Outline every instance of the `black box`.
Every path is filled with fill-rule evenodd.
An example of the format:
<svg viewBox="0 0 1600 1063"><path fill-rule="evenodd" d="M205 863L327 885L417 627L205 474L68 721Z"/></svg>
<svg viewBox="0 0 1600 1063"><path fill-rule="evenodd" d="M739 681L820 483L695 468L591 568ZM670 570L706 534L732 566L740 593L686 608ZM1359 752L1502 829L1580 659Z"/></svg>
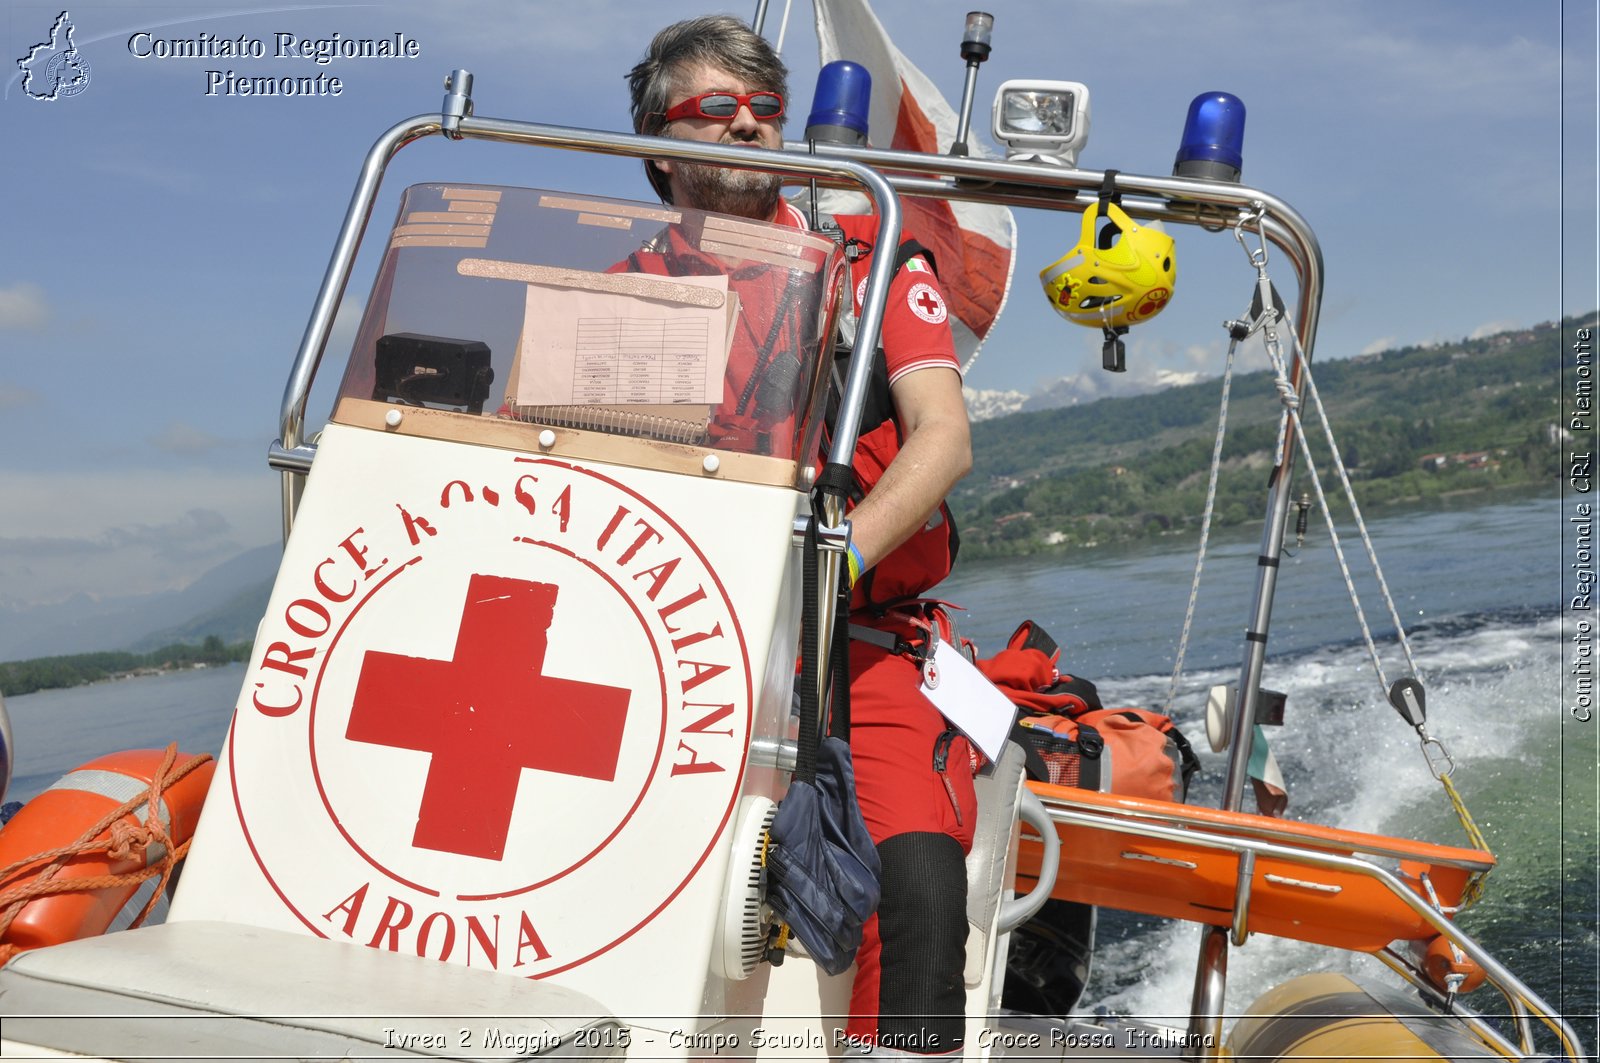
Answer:
<svg viewBox="0 0 1600 1063"><path fill-rule="evenodd" d="M406 333L382 336L376 344L374 399L386 401L394 398L412 405L434 405L465 408L468 413L479 414L489 394L494 375L489 347L482 342Z"/></svg>

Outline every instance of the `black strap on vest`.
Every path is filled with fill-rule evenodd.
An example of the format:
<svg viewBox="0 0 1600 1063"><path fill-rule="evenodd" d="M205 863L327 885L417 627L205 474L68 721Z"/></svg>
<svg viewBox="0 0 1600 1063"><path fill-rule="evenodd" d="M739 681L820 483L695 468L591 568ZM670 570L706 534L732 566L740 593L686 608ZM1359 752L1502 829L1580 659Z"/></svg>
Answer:
<svg viewBox="0 0 1600 1063"><path fill-rule="evenodd" d="M886 421L893 421L895 412L889 387L887 364L880 342L874 355L868 389L857 436L863 435ZM833 375L826 406L824 425L830 440L837 417L844 386L854 352L853 343L846 343L840 336L835 343ZM923 256L937 275L937 266L932 252L915 240L909 238L898 247L893 262L891 279L914 257ZM847 298L853 299L853 293L847 293Z"/></svg>

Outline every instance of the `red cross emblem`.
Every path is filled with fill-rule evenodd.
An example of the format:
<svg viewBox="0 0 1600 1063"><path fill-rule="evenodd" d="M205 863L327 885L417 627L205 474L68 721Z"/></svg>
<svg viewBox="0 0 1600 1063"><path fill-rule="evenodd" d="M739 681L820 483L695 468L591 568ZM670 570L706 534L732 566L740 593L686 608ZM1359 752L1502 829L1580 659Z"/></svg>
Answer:
<svg viewBox="0 0 1600 1063"><path fill-rule="evenodd" d="M371 650L365 654L346 734L349 740L432 753L413 840L416 847L501 860L522 770L533 769L606 780L614 779L629 700L629 690L543 675L543 666L558 590L554 585L475 573L470 579L453 659L445 662Z"/></svg>
<svg viewBox="0 0 1600 1063"><path fill-rule="evenodd" d="M915 315L928 323L935 324L943 323L947 316L947 309L941 295L928 283L918 283L913 285L907 295L908 305Z"/></svg>

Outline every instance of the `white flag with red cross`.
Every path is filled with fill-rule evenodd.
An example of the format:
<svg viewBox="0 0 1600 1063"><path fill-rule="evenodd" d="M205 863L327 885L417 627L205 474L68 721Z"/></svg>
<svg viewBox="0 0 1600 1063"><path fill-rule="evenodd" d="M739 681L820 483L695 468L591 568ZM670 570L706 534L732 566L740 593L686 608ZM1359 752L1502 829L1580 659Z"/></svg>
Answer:
<svg viewBox="0 0 1600 1063"><path fill-rule="evenodd" d="M903 198L905 236L928 246L936 261L941 286L950 305L952 330L964 370L971 365L1003 308L1011 282L1017 237L1011 209L999 205L959 203L923 198ZM958 126L958 117L933 83L898 50L865 0L813 0L821 63L844 59L863 65L872 75L869 136L872 146L928 153L948 153ZM969 129L967 147L972 156L992 156L992 152L975 141ZM822 204L837 214L850 211L825 197Z"/></svg>

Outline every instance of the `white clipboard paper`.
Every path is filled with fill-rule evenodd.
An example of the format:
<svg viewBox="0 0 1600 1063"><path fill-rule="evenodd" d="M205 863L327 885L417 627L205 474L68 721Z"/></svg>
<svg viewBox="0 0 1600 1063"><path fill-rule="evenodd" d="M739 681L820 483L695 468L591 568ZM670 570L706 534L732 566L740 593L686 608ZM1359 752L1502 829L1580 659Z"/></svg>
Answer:
<svg viewBox="0 0 1600 1063"><path fill-rule="evenodd" d="M634 274L592 275L569 270L575 276L546 283L528 282L516 404L520 406L610 404L714 404L722 400L733 307L726 275L664 279ZM658 290L682 292L683 300L656 297Z"/></svg>
<svg viewBox="0 0 1600 1063"><path fill-rule="evenodd" d="M934 642L934 652L924 667L921 691L955 728L961 731L992 762L998 762L1017 715L1017 707L958 650L940 638Z"/></svg>

